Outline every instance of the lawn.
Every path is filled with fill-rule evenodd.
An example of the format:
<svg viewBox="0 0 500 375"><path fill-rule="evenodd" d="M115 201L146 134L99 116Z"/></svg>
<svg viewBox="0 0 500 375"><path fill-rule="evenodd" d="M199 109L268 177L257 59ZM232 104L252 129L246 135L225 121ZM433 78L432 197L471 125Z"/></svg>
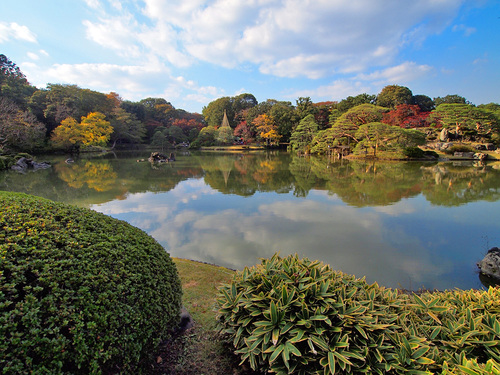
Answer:
<svg viewBox="0 0 500 375"><path fill-rule="evenodd" d="M173 258L178 270L183 289L183 304L190 314L195 323L193 327L175 336L172 340L168 341L161 346L151 365L153 375L165 374L172 375L207 375L222 374L245 375L255 374L246 366L239 366L239 359L233 355L231 347L224 342L216 327L216 317L215 300L217 288L220 284L230 282L235 271L226 268L195 261L177 258Z"/></svg>

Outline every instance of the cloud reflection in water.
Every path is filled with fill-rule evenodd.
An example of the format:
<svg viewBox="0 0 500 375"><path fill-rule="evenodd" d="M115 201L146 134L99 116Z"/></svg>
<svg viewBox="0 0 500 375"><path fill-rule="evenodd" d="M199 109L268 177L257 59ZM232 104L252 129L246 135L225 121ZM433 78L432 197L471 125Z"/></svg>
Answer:
<svg viewBox="0 0 500 375"><path fill-rule="evenodd" d="M264 193L245 198L232 195L223 195L211 189L201 179L183 181L167 193L151 193L129 194L125 201L112 201L92 208L103 213L125 220L149 233L163 245L172 256L209 262L236 269L254 265L263 257L269 257L278 250L282 255L294 253L313 259L319 259L342 271L361 277L366 275L368 281L391 287L419 288L425 282L426 286L439 287L440 275L450 271L452 265L442 260L438 266L421 241L401 229L384 227L384 215L394 216L406 214L415 211L410 200L405 200L391 206L359 209L346 205L339 199L324 192L312 191L306 199L298 199L289 194Z"/></svg>

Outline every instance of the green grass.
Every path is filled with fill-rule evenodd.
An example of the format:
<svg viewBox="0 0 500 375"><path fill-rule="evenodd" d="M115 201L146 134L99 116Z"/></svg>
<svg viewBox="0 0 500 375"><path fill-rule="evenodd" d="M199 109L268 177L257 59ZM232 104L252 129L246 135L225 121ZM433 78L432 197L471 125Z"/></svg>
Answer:
<svg viewBox="0 0 500 375"><path fill-rule="evenodd" d="M183 304L189 312L195 322L194 327L177 336L174 340L159 348L155 356L155 361L151 365L152 369L151 375L169 374L184 375L198 375L203 374L208 375L219 374L248 375L257 374L245 365L239 365L240 358L233 354L234 349L228 345L219 332L216 323L217 312L215 307L217 287L224 283L229 283L232 279L235 271L219 266L178 258L172 258L177 267L183 290Z"/></svg>
<svg viewBox="0 0 500 375"><path fill-rule="evenodd" d="M229 283L234 275L235 271L222 267L184 259L177 258L173 258L178 270L182 285L183 291L183 303L193 318L202 328L210 330L215 329L216 316L215 299L217 287L223 283Z"/></svg>

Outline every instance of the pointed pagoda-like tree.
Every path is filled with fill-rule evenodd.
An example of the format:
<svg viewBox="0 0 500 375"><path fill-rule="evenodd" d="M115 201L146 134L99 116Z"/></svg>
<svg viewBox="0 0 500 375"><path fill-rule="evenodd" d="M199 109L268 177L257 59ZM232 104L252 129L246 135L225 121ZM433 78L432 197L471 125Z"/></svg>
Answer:
<svg viewBox="0 0 500 375"><path fill-rule="evenodd" d="M219 144L230 144L232 143L234 138L233 133L233 129L230 127L226 112L225 110L222 122L220 127L216 132L216 138Z"/></svg>

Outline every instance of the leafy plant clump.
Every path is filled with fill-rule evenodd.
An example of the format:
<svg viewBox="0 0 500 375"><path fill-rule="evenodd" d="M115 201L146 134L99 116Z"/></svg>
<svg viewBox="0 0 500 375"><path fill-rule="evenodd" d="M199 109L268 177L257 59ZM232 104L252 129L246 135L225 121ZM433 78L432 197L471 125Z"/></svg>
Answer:
<svg viewBox="0 0 500 375"><path fill-rule="evenodd" d="M321 262L290 256L283 258L276 255L260 264L237 273L232 282L218 289L219 322L244 362L248 362L253 369L261 369L281 374L346 374L359 373L382 374L429 373L442 370L448 374L458 374L472 368L480 375L483 370L498 369L500 360L500 324L496 316L499 312L500 290L491 289L487 292L467 293L463 292L429 293L419 296L399 293L336 271Z"/></svg>
<svg viewBox="0 0 500 375"><path fill-rule="evenodd" d="M83 374L136 373L141 371L140 362L178 324L182 293L180 282L175 265L162 247L152 238L140 230L124 222L93 211L22 194L0 192L0 338L0 366L5 374L49 373L54 374L68 373Z"/></svg>

